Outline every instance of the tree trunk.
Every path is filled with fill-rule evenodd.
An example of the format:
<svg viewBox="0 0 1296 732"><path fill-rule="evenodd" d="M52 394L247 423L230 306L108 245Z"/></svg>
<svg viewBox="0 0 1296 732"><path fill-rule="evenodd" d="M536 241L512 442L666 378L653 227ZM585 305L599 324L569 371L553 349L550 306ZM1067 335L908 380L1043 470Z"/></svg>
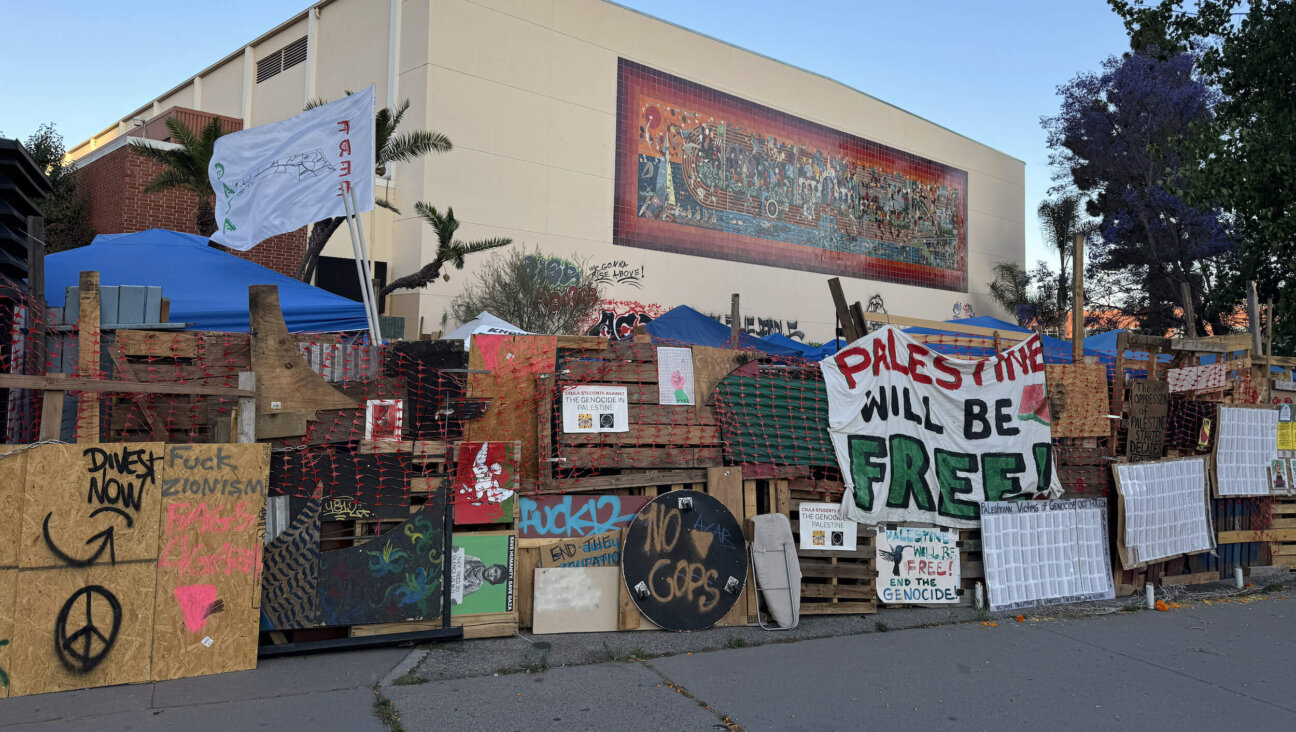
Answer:
<svg viewBox="0 0 1296 732"><path fill-rule="evenodd" d="M307 248L297 270L297 278L306 283L310 283L314 276L320 254L331 237L345 220L345 217L335 217L316 222L311 227Z"/></svg>
<svg viewBox="0 0 1296 732"><path fill-rule="evenodd" d="M211 196L199 195L197 206L195 213L195 222L200 235L210 238L218 229L218 225L215 218L214 205Z"/></svg>
<svg viewBox="0 0 1296 732"><path fill-rule="evenodd" d="M397 289L418 289L424 287L439 277L443 266L443 260L438 258L414 273L394 280L381 289L377 296L378 301Z"/></svg>

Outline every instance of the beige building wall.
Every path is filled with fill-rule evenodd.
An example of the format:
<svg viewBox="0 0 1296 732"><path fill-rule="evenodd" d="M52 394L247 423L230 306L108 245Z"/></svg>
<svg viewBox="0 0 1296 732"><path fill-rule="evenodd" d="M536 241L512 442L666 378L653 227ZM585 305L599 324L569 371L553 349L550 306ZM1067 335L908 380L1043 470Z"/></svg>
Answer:
<svg viewBox="0 0 1296 732"><path fill-rule="evenodd" d="M743 315L776 320L819 342L831 337L833 312L824 274L612 245L618 57L769 107L968 172L968 292L957 292L843 277L850 301L881 297L890 313L944 319L952 317L956 305L1004 318L987 295L992 269L998 261L1024 262L1024 163L841 84L601 0L329 0L250 43L251 56L240 49L203 72L199 94L192 79L159 98L217 113L248 117L254 126L295 115L308 97L335 98L374 82L380 105L390 98L412 100L403 126L443 131L456 145L451 153L392 167L391 194L402 215L380 212L365 218L373 256L388 261L392 278L410 273L435 256L436 236L412 210L415 200L452 208L463 223L461 239L501 235L556 256L643 269L639 286L619 285L606 292L609 299L668 309L681 303L711 314L728 313L731 293L742 294ZM452 300L482 262L424 290L393 295L388 312L407 316L407 335L453 327L444 317ZM307 61L245 91L246 65L310 32L313 53ZM325 250L331 256L350 256L350 242L343 228ZM74 157L113 137L122 125L115 124L73 152ZM122 119L148 115L151 104Z"/></svg>

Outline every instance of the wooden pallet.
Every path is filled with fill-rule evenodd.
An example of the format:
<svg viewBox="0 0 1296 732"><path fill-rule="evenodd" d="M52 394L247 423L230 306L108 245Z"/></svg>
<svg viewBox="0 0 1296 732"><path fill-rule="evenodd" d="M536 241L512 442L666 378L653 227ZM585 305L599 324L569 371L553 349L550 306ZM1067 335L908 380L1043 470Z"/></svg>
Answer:
<svg viewBox="0 0 1296 732"><path fill-rule="evenodd" d="M1273 566L1278 566L1296 569L1296 497L1274 498L1272 506L1272 533L1276 540L1269 543Z"/></svg>
<svg viewBox="0 0 1296 732"><path fill-rule="evenodd" d="M877 595L876 536L873 530L859 526L856 551L831 551L797 550L802 573L801 596L801 615L873 614L877 612ZM802 502L819 502L824 499L816 495L806 500L797 496L806 495L800 491L791 495L789 505L794 540L800 543L799 524L795 517Z"/></svg>

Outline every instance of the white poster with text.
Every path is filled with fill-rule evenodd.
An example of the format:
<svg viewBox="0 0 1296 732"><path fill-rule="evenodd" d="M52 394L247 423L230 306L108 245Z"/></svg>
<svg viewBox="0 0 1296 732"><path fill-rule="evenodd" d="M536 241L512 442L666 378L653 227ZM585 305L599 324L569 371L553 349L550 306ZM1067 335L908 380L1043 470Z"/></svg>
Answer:
<svg viewBox="0 0 1296 732"><path fill-rule="evenodd" d="M562 421L564 433L589 433L628 432L628 392L625 386L579 385L564 388L562 394Z"/></svg>

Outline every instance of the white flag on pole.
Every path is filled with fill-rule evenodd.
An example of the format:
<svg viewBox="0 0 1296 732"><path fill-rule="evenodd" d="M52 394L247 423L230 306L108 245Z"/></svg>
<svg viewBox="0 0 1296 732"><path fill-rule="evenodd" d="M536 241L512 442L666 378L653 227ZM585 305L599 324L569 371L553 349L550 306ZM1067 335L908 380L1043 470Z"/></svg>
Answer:
<svg viewBox="0 0 1296 732"><path fill-rule="evenodd" d="M222 136L216 140L208 177L216 196L217 230L212 240L242 252L273 236L295 230L316 221L345 215L342 195L348 186L356 191L357 212L374 210L374 85L362 91L282 121Z"/></svg>

